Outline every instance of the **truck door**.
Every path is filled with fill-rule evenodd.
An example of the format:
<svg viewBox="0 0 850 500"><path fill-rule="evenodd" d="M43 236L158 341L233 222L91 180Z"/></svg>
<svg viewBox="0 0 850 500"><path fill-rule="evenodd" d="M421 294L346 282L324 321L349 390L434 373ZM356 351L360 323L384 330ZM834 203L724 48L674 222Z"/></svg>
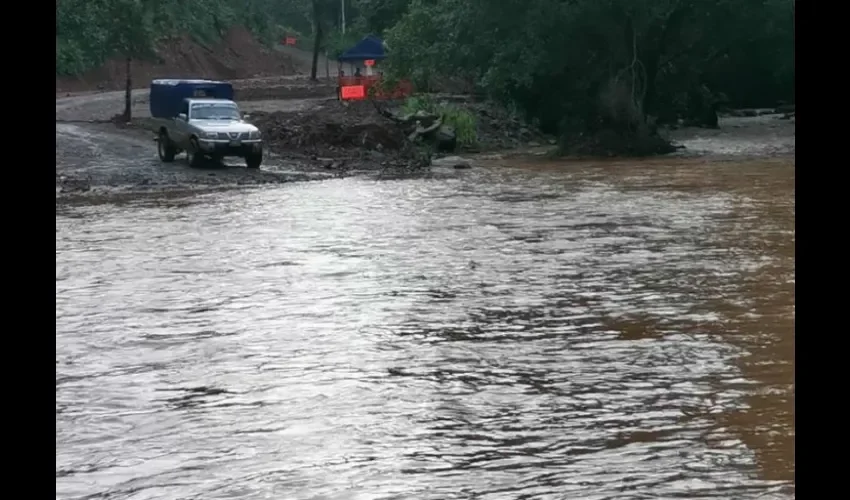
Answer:
<svg viewBox="0 0 850 500"><path fill-rule="evenodd" d="M187 146L188 140L188 122L176 117L173 118L174 125L174 135L173 139L183 150ZM189 101L183 100L179 108L178 114L184 114L188 121L189 111Z"/></svg>

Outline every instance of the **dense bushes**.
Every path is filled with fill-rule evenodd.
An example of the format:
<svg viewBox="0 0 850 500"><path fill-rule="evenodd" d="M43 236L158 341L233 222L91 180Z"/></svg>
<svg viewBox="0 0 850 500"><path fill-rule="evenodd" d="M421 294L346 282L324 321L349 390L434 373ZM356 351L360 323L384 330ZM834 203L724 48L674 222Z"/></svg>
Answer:
<svg viewBox="0 0 850 500"><path fill-rule="evenodd" d="M475 116L470 112L450 104L439 104L426 96L415 96L407 99L404 104L403 111L406 114L414 114L421 111L433 115L439 116L444 124L451 127L455 132L459 144L467 147L474 146L477 142L477 121Z"/></svg>
<svg viewBox="0 0 850 500"><path fill-rule="evenodd" d="M794 100L794 57L793 0L581 0L358 0L372 10L363 10L367 27L385 27L385 39L392 52L390 71L413 79L420 87L451 79L467 81L491 97L519 107L545 130L562 134L562 144L578 144L600 133L608 139L619 136L631 151L637 139L654 137L656 125L680 119L707 126L716 125L716 110L720 105L759 106Z"/></svg>

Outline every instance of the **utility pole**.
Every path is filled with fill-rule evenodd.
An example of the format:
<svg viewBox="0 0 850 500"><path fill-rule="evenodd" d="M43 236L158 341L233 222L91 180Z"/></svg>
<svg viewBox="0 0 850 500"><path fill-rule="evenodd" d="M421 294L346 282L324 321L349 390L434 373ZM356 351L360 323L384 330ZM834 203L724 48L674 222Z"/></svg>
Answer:
<svg viewBox="0 0 850 500"><path fill-rule="evenodd" d="M345 0L340 0L341 6L341 33L345 36L346 26L345 3Z"/></svg>

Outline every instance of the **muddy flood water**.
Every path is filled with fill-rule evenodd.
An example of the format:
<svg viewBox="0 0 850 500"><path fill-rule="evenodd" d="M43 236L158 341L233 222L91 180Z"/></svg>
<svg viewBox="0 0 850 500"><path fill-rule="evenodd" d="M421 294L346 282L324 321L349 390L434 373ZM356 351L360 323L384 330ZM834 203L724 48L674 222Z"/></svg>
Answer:
<svg viewBox="0 0 850 500"><path fill-rule="evenodd" d="M794 159L716 162L658 160L620 165L485 164L453 179L382 181L348 178L173 199L56 208L56 497L63 499L649 499L785 499L794 497Z"/></svg>

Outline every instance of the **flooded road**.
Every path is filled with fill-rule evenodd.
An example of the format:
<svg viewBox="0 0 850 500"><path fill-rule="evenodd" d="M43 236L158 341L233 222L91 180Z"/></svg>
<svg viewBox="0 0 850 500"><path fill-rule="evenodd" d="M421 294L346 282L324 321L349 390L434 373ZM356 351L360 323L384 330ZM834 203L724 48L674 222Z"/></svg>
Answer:
<svg viewBox="0 0 850 500"><path fill-rule="evenodd" d="M449 180L375 181L353 178L295 184L174 200L56 209L56 497L63 499L625 499L670 498L776 499L793 497L794 159L710 163L657 160L622 166L532 164L512 169L494 163Z"/></svg>

